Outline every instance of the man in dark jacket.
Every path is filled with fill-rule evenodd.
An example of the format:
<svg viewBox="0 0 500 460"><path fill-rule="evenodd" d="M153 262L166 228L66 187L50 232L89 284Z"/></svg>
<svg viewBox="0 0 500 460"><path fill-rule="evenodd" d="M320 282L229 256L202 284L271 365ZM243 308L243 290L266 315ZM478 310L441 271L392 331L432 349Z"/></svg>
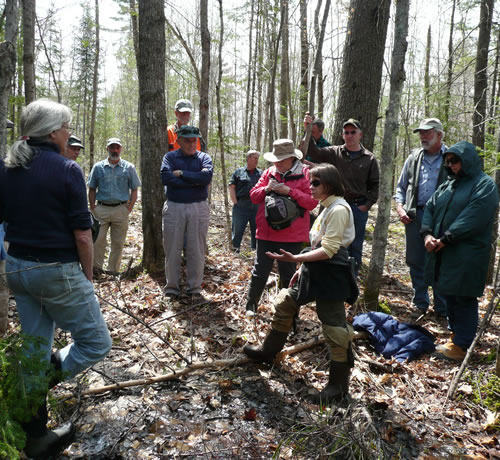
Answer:
<svg viewBox="0 0 500 460"><path fill-rule="evenodd" d="M341 145L318 148L312 135L306 155L313 162L319 163L324 162L332 164L340 171L345 187L345 198L353 212L356 237L349 248L349 252L356 262L356 276L362 263L362 251L365 234L365 230L369 209L378 200L379 177L379 167L375 156L361 144L362 130L359 121L352 118L343 123L343 138L345 143ZM305 127L314 120L307 112L304 119Z"/></svg>
<svg viewBox="0 0 500 460"><path fill-rule="evenodd" d="M401 172L394 198L399 219L405 225L406 245L406 262L409 267L414 294L412 304L422 313L426 312L430 303L428 290L429 286L424 282L424 264L426 252L423 239L420 232L425 205L440 184L446 180L447 174L443 164L443 154L447 147L443 142L444 132L441 122L437 118L423 119L420 125L412 132L420 134L421 148L413 150L407 159ZM434 311L439 316L446 316L446 302L433 285Z"/></svg>
<svg viewBox="0 0 500 460"><path fill-rule="evenodd" d="M481 170L481 162L474 145L462 140L445 151L445 166L449 175L447 180L436 191L426 205L421 232L425 242L426 253L425 274L428 285L435 283L441 295L445 296L447 306L449 326L453 333L452 340L436 349L440 356L458 361L462 361L475 336L478 323L478 297L482 296L486 281L491 245L492 230L498 203L498 195L497 188L493 180Z"/></svg>

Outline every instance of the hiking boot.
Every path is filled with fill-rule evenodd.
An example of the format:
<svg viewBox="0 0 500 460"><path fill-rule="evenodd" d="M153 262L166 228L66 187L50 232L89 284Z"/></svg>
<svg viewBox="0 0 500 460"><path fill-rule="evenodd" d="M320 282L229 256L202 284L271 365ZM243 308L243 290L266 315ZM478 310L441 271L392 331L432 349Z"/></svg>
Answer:
<svg viewBox="0 0 500 460"><path fill-rule="evenodd" d="M287 338L288 333L282 332L272 329L271 329L264 341L261 347L248 346L248 345L243 348L243 352L250 358L256 361L272 364L276 356L283 348Z"/></svg>
<svg viewBox="0 0 500 460"><path fill-rule="evenodd" d="M452 342L449 342L444 345L440 345L436 347L435 355L439 358L444 358L459 362L463 361L466 355L466 351L464 351L461 347L457 345Z"/></svg>

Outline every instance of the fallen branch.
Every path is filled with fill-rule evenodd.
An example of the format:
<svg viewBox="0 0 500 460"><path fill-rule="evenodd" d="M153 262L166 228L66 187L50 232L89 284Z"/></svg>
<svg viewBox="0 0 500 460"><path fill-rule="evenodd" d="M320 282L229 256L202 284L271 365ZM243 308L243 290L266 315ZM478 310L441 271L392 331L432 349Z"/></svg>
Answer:
<svg viewBox="0 0 500 460"><path fill-rule="evenodd" d="M110 391L119 390L130 387L151 385L175 379L201 369L233 367L247 364L255 362L250 359L246 358L237 358L221 360L214 360L195 363L191 364L179 371L160 376L126 381L114 384L89 389L81 392L81 396L100 394ZM277 356L281 358L287 355L291 355L320 344L324 343L325 339L320 337L296 345L285 349ZM73 397L73 393L66 393L57 397L60 399L68 399Z"/></svg>

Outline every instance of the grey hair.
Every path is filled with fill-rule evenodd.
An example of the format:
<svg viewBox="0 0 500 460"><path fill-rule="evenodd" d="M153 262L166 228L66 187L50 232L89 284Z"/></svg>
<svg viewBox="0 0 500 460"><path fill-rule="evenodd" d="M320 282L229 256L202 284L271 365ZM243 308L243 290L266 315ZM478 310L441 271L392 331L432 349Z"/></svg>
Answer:
<svg viewBox="0 0 500 460"><path fill-rule="evenodd" d="M441 141L441 142L444 141L445 137L445 132L442 130L434 128L434 129L437 133L441 133L442 134Z"/></svg>
<svg viewBox="0 0 500 460"><path fill-rule="evenodd" d="M323 120L319 118L315 118L313 122L313 125L316 125L321 132L324 131L325 127L325 124Z"/></svg>
<svg viewBox="0 0 500 460"><path fill-rule="evenodd" d="M48 99L39 99L24 107L23 109L20 121L21 137L28 137L33 140L40 142L47 141L50 133L61 128L64 123L70 123L72 119L73 114L70 108L64 105ZM27 168L37 149L27 144L27 139L21 139L12 144L8 151L5 161L5 166L9 168L21 167Z"/></svg>

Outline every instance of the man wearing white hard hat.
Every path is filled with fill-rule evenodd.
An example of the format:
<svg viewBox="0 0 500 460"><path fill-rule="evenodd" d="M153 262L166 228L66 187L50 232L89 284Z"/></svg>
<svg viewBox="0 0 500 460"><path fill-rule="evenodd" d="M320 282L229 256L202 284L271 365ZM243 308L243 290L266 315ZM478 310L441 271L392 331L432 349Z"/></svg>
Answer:
<svg viewBox="0 0 500 460"><path fill-rule="evenodd" d="M107 143L108 158L97 163L93 167L88 180L89 192L89 204L92 212L101 225L98 237L94 244L94 270L97 275L102 271L106 247L107 230L110 229L111 239L111 250L108 263L108 270L115 273L120 272L122 253L128 228L128 217L137 199L138 188L141 184L134 165L120 157L122 150L122 144L119 138L109 138Z"/></svg>

